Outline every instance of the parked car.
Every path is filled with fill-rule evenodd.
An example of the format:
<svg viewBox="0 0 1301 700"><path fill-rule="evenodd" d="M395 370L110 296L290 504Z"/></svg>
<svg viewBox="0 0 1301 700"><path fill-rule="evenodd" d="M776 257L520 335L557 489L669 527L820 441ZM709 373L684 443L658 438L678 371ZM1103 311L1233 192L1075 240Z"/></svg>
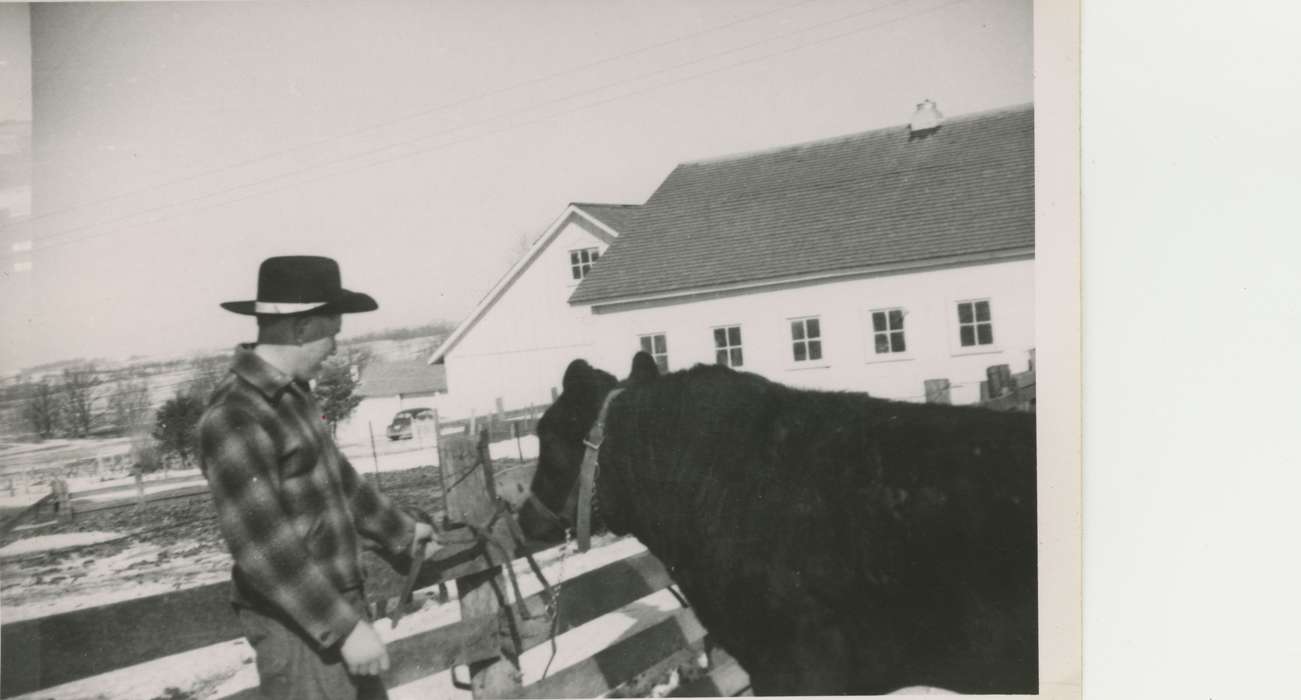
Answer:
<svg viewBox="0 0 1301 700"><path fill-rule="evenodd" d="M427 408L414 408L400 411L394 416L386 431L387 437L391 441L414 438L414 426L413 421L422 420L434 420L434 410Z"/></svg>

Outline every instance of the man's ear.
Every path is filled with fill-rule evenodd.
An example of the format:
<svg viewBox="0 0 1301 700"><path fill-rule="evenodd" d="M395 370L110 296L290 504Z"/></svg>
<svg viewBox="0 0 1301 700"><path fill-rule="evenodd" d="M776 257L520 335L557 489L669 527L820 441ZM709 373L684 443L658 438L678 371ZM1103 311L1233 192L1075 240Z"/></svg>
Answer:
<svg viewBox="0 0 1301 700"><path fill-rule="evenodd" d="M562 381L562 390L568 392L577 390L581 387L590 384L590 380L592 372L592 367L585 361L581 359L576 359L570 363L565 372Z"/></svg>
<svg viewBox="0 0 1301 700"><path fill-rule="evenodd" d="M639 351L634 355L628 382L631 384L638 384L648 382L658 378L659 374L658 366L650 354L644 351Z"/></svg>
<svg viewBox="0 0 1301 700"><path fill-rule="evenodd" d="M292 336L290 340L294 344L301 345L308 339L311 334L312 328L312 317L308 315L299 316L293 317L290 326Z"/></svg>

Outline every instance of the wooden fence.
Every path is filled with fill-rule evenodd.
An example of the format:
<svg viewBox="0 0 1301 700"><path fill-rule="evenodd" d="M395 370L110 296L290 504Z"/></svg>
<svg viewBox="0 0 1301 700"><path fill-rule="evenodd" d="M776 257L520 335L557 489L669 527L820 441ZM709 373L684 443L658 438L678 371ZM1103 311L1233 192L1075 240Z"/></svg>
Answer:
<svg viewBox="0 0 1301 700"><path fill-rule="evenodd" d="M447 537L453 541L424 564L414 586L420 590L455 581L461 612L460 622L389 642L392 667L383 678L390 689L459 667L466 667L472 697L583 697L615 692L637 694L658 676L707 652L710 667L678 690L678 694L735 696L748 690L748 678L725 653L707 647L704 630L688 608L662 613L653 622L619 638L592 656L523 687L519 670L520 655L566 632L671 586L666 570L650 553L639 553L561 582L554 601L544 592L516 600L503 567L532 552L517 543L497 495L484 432L478 442L467 437L446 438L440 448L445 480L451 477ZM229 584L221 583L0 626L0 698L51 687L241 637L241 632L228 604ZM399 603L394 597L372 603L378 617ZM231 697L254 698L256 689L246 689Z"/></svg>
<svg viewBox="0 0 1301 700"><path fill-rule="evenodd" d="M664 613L649 626L621 637L589 658L523 687L518 665L523 652L671 585L665 569L650 553L640 553L564 581L556 600L548 600L545 592L515 600L504 569L526 555L539 553L516 543L496 492L487 442L533 432L542 407L441 424L439 450L446 502L445 523L456 525L448 536L464 540L442 548L423 565L415 586L422 590L455 582L459 597L461 621L389 643L392 668L383 678L390 689L459 667L468 668L468 688L475 697L587 697L645 692L645 684L702 653L709 655L708 671L679 687L673 695L729 696L749 693L748 676L723 651L709 648L704 630L689 608ZM241 637L241 632L229 604L229 583L220 583L0 626L0 698L36 691ZM988 368L987 380L981 383L981 404L1001 410L1035 410L1034 365L1026 372L1013 376L1005 365ZM948 403L948 380L927 380L926 401ZM372 603L378 617L398 602L391 597ZM447 434L462 426L478 428L479 438ZM253 698L256 692L250 688L232 697Z"/></svg>
<svg viewBox="0 0 1301 700"><path fill-rule="evenodd" d="M986 380L980 382L978 405L995 410L1035 412L1036 408L1036 388L1034 359L1032 350L1030 365L1026 372L1012 374L1009 366L1005 364L988 367L986 371ZM930 379L923 382L925 402L951 404L951 382L947 379Z"/></svg>

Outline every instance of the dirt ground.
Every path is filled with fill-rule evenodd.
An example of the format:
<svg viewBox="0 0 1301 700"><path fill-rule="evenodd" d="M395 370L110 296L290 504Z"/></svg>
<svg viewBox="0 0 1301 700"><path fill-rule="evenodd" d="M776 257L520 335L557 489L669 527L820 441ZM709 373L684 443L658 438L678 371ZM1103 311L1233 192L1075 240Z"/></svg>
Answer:
<svg viewBox="0 0 1301 700"><path fill-rule="evenodd" d="M216 523L214 506L206 495L149 504L144 510L128 508L79 515L75 522L52 524L33 529L12 531L0 539L0 549L26 538L79 533L105 533L119 537L95 544L10 556L0 559L0 614L7 623L228 579L231 560ZM425 467L379 474L381 490L399 505L416 507L431 513L442 512L437 472ZM370 589L377 595L400 589L400 583L388 564L368 553L363 556ZM504 473L519 464L503 461L495 465ZM363 477L374 481L374 473Z"/></svg>

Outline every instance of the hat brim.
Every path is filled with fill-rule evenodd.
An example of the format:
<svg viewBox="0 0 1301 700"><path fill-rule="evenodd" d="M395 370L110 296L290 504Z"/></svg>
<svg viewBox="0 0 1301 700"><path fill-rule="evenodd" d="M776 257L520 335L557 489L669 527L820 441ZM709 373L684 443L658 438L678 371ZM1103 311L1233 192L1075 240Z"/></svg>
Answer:
<svg viewBox="0 0 1301 700"><path fill-rule="evenodd" d="M284 314L258 312L256 300L224 302L220 304L222 308L237 314L251 316L297 316L342 314L368 312L378 310L378 304L372 297L364 293L343 289L335 298L330 300L324 305L300 312Z"/></svg>

